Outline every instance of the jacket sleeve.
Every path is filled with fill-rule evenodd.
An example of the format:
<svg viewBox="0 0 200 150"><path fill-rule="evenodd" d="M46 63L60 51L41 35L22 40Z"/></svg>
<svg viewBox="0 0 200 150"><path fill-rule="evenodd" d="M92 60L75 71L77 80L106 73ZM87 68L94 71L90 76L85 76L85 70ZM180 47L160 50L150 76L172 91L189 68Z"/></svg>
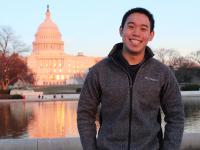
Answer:
<svg viewBox="0 0 200 150"><path fill-rule="evenodd" d="M161 95L161 106L164 113L165 117L164 119L166 123L165 128L164 135L164 139L162 143L161 150L179 150L180 148L181 143L184 129L184 109L181 97L181 95L177 81L174 75L170 70L168 74L163 87Z"/></svg>
<svg viewBox="0 0 200 150"><path fill-rule="evenodd" d="M88 74L86 78L83 86L81 91L80 98L78 103L77 116L77 120L78 128L80 136L81 142L83 149L84 150L97 150L96 141L96 127L95 123L96 117L97 108L100 102L99 100L101 91L100 90L99 81L98 83L97 73L93 70L95 69L91 69Z"/></svg>

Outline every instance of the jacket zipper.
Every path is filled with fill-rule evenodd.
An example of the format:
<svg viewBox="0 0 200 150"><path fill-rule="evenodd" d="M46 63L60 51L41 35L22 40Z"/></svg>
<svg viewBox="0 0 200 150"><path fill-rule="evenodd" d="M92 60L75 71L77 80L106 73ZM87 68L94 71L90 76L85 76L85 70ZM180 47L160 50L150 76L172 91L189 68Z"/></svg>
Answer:
<svg viewBox="0 0 200 150"><path fill-rule="evenodd" d="M133 83L132 79L130 75L124 68L124 67L119 64L112 58L113 62L117 65L127 74L129 82L129 88L130 92L129 90L130 95L130 99L129 102L130 100L129 115L129 123L128 138L128 150L130 150L131 136L131 132L132 128L131 130L132 118L132 98L133 92L132 94L133 90L132 92L133 88ZM139 68L138 72L140 70Z"/></svg>
<svg viewBox="0 0 200 150"><path fill-rule="evenodd" d="M124 68L124 67L119 64L112 58L113 62L117 65L127 74L129 81L130 98L130 102L129 113L129 125L128 140L128 149L126 150L130 150L131 140L131 134L132 130L131 125L132 127L132 107L133 99L132 101L133 97L133 88L135 80L137 79L138 74L141 70L143 67L149 60L147 60L144 62L143 63L140 67L137 73L136 74L134 81L133 83L133 81L130 75Z"/></svg>
<svg viewBox="0 0 200 150"><path fill-rule="evenodd" d="M130 105L129 109L130 107L129 114L129 126L128 139L128 150L130 150L131 140L131 136L132 128L131 130L132 118L132 94L133 96L132 92L133 86L133 82L132 85L130 87Z"/></svg>
<svg viewBox="0 0 200 150"><path fill-rule="evenodd" d="M130 107L129 114L129 127L128 142L128 150L130 150L131 143L131 139L132 127L131 129L132 125L132 110L133 96L133 89L135 82L137 79L137 77L139 73L142 69L144 66L149 60L146 60L146 61L142 63L135 76L134 81L132 79L128 73L130 84L129 82L130 86L130 105L129 109Z"/></svg>

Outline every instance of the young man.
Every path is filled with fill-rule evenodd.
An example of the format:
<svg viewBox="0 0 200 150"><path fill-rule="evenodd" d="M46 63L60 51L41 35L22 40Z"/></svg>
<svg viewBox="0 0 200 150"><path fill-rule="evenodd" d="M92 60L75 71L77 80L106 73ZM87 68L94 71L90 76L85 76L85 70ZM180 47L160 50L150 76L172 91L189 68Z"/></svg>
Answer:
<svg viewBox="0 0 200 150"><path fill-rule="evenodd" d="M146 44L154 38L154 19L152 14L147 10L143 8L136 8L129 10L124 16L120 28L120 33L123 42L115 45L111 51L108 57L103 60L90 69L81 92L77 114L78 127L82 144L84 150L169 150L178 150L180 147L184 126L184 116L183 105L181 101L181 97L178 85L174 75L170 70L170 69L153 58L153 54L151 50ZM96 139L96 128L95 124L97 108L99 104L101 104L100 113L100 128ZM166 124L163 137L161 127L160 109L161 107L165 115Z"/></svg>

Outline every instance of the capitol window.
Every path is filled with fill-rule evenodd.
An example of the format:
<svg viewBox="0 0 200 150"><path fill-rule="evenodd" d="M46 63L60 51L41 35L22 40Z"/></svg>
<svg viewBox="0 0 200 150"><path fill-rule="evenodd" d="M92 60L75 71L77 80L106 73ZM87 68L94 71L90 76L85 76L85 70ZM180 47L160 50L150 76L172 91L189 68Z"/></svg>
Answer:
<svg viewBox="0 0 200 150"><path fill-rule="evenodd" d="M60 80L60 76L58 75L56 75L56 80Z"/></svg>
<svg viewBox="0 0 200 150"><path fill-rule="evenodd" d="M64 75L61 75L61 79L64 80Z"/></svg>

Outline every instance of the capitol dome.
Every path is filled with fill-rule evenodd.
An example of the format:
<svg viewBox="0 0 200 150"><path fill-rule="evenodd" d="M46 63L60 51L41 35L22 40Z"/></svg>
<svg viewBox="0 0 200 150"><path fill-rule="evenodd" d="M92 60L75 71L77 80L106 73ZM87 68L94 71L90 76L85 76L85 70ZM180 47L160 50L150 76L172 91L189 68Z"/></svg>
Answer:
<svg viewBox="0 0 200 150"><path fill-rule="evenodd" d="M64 53L64 42L62 41L61 34L56 24L52 21L51 16L50 9L49 11L49 6L47 6L46 16L44 21L40 25L38 28L37 33L35 35L35 41L33 43L33 52L37 52L48 51L63 51Z"/></svg>

